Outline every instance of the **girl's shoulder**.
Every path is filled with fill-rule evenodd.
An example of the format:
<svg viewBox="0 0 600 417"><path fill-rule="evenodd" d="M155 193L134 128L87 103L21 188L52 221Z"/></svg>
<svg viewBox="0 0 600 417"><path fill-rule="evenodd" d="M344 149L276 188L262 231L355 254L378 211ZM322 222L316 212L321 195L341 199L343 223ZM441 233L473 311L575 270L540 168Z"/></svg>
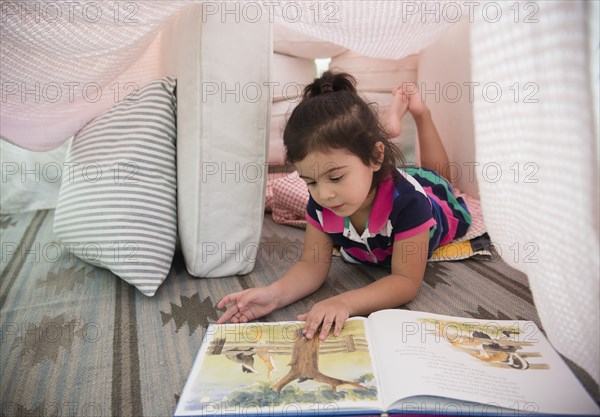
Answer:
<svg viewBox="0 0 600 417"><path fill-rule="evenodd" d="M420 174L422 169L420 168L398 168L392 175L394 184L393 197L393 201L394 211L400 210L406 206L420 205L424 203L428 203L428 199L427 194L422 183Z"/></svg>
<svg viewBox="0 0 600 417"><path fill-rule="evenodd" d="M425 189L418 180L421 168L411 168L409 169L399 169L393 174L394 180L394 192L393 201L390 212L389 218L395 231L403 233L428 223L432 217L431 202Z"/></svg>
<svg viewBox="0 0 600 417"><path fill-rule="evenodd" d="M414 178L418 180L427 180L431 182L437 182L440 180L444 180L442 176L436 171L429 169L415 166L414 167L397 168L397 172L404 177L409 176Z"/></svg>
<svg viewBox="0 0 600 417"><path fill-rule="evenodd" d="M437 172L426 168L416 167L411 167L409 168L399 168L397 171L398 175L408 182L414 185L418 183L421 187L416 188L423 188L442 187L448 190L452 195L453 189L449 182Z"/></svg>
<svg viewBox="0 0 600 417"><path fill-rule="evenodd" d="M423 181L429 174L434 176L437 174L432 171L417 167L411 167L409 168L398 168L392 174L396 190L401 194L404 193L408 193L412 191L423 193Z"/></svg>

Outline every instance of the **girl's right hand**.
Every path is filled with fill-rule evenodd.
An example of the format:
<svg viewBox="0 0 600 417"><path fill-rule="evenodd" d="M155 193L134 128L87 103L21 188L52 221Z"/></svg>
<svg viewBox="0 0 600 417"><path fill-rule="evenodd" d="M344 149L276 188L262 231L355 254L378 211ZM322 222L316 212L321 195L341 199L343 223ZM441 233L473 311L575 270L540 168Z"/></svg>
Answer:
<svg viewBox="0 0 600 417"><path fill-rule="evenodd" d="M225 323L231 320L234 323L245 323L249 321L254 320L268 314L277 307L277 298L270 287L260 287L248 289L243 291L230 294L221 299L217 305L218 310L230 305L222 316L217 321L218 324Z"/></svg>

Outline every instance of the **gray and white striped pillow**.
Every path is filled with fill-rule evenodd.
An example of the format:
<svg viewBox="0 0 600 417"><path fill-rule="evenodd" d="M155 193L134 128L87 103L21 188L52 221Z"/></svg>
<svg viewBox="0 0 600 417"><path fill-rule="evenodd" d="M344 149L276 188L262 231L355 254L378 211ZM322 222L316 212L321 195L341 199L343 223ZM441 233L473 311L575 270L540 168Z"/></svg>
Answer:
<svg viewBox="0 0 600 417"><path fill-rule="evenodd" d="M54 222L54 231L72 253L81 259L94 265L106 268L148 296L153 296L169 272L175 250L177 229L176 215L176 118L175 79L168 77L150 83L86 125L74 138L67 154Z"/></svg>

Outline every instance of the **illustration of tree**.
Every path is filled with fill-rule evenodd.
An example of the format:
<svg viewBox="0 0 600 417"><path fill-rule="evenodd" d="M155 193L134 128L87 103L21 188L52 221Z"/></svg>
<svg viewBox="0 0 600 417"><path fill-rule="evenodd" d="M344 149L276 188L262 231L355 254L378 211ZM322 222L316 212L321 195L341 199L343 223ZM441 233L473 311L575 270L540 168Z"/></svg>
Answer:
<svg viewBox="0 0 600 417"><path fill-rule="evenodd" d="M283 355L291 358L288 364L289 370L287 374L268 386L273 393L278 395L290 391L285 387L296 380L300 383L309 380L328 385L331 393L337 394L342 386L358 388L358 392L354 391L357 395L376 395L372 388L363 384L367 379L355 381L340 379L322 373L319 368L319 359L320 355L357 352L368 352L367 341L362 337L350 334L321 342L318 337L308 340L303 336L301 327L294 329L288 336L292 336L293 341L288 338L284 340L262 340L262 331L257 327L253 333L251 328L245 328L242 334L230 339L219 337L212 340L208 350L208 355L224 355L230 360L241 365L242 372L249 373L259 373L254 364L254 358L258 357L265 362L269 376L274 368L274 356Z"/></svg>
<svg viewBox="0 0 600 417"><path fill-rule="evenodd" d="M343 380L325 375L319 370L318 364L320 344L320 340L317 336L310 340L306 339L302 334L302 330L298 328L296 338L293 345L292 352L292 357L289 365L291 370L286 375L273 384L273 390L280 393L283 388L290 383L296 380L300 382L310 379L319 382L330 385L333 392L337 392L338 387L345 385L349 385L361 389L367 390L368 388L358 383L351 381Z"/></svg>

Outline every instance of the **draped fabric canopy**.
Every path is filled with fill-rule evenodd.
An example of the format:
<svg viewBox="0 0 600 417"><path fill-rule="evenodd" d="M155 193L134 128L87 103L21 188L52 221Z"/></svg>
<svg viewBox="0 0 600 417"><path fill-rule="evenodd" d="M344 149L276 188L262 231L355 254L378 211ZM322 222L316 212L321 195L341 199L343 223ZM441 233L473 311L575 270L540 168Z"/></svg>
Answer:
<svg viewBox="0 0 600 417"><path fill-rule="evenodd" d="M599 336L598 128L597 124L598 80L598 3L572 2L425 2L376 0L370 1L348 1L202 2L205 14L220 14L221 19L255 19L258 13L268 13L271 20L297 31L338 44L364 55L394 59L416 53L439 38L447 28L461 19L471 21L472 81L491 84L505 93L502 98L476 95L473 102L477 164L491 166L505 175L491 182L488 171L477 171L486 225L503 258L528 274L543 326L554 345L599 381ZM158 64L160 28L188 2L144 1L126 3L37 1L2 4L0 68L2 87L1 137L27 149L46 150L57 147L93 117L132 90L163 74Z"/></svg>
<svg viewBox="0 0 600 417"><path fill-rule="evenodd" d="M184 6L185 2L77 2L44 0L28 2L1 2L2 17L0 59L0 73L2 89L1 136L7 140L24 148L40 151L56 148L94 117L131 93L162 74L158 64L158 42L154 42L167 19L175 14Z"/></svg>
<svg viewBox="0 0 600 417"><path fill-rule="evenodd" d="M501 178L491 181L479 175L480 196L488 230L504 259L528 275L535 303L547 335L560 352L586 369L597 383L600 378L599 349L600 285L598 206L598 120L595 116L598 102L598 2L533 2L538 7L534 22L518 24L506 19L493 25L477 21L472 28L472 76L474 80L494 81L508 97L497 101L479 98L474 101L474 117L477 163L500 169ZM505 15L511 12L509 3L502 3Z"/></svg>
<svg viewBox="0 0 600 417"><path fill-rule="evenodd" d="M149 81L163 75L158 60L160 31L168 19L176 15L190 1L79 2L43 0L30 2L3 2L0 61L2 92L1 134L3 138L24 148L40 151L54 149L80 129L86 122ZM344 46L365 55L398 58L415 53L432 42L465 14L466 8L437 2L424 7L412 2L374 1L298 2L294 1L254 2L224 2L206 1L201 3L205 15L217 16L223 21L243 20L252 22L260 17ZM450 18L440 17L444 10Z"/></svg>

